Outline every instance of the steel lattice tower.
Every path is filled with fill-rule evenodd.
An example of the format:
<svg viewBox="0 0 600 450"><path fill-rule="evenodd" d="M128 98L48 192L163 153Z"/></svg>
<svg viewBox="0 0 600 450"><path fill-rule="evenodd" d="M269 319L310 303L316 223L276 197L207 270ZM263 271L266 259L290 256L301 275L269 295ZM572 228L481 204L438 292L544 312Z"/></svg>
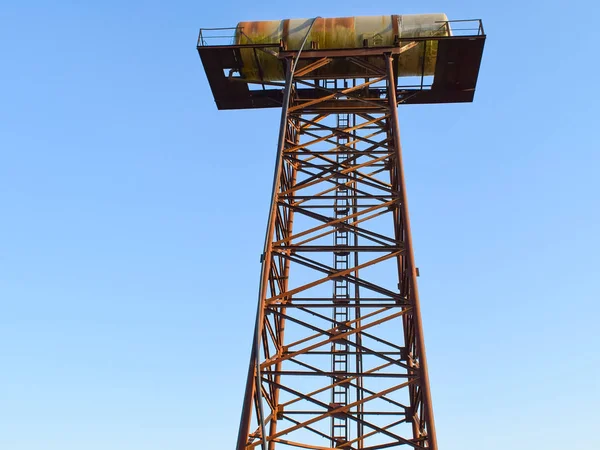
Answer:
<svg viewBox="0 0 600 450"><path fill-rule="evenodd" d="M206 46L203 34L198 47L219 108L270 106L268 102L279 101L282 109L271 204L263 253L256 325L236 450L301 448L308 449L379 449L400 447L437 449L419 300L400 143L397 109L399 103L471 101L485 37L480 22L478 32L468 39L452 36L435 39L438 53L434 85L426 86L422 75L420 87L398 88L397 59L403 52L421 45L424 54L433 39L400 40L392 47L323 50L311 48L287 51L283 42L275 52L269 45L255 46L280 60L286 81L275 89L265 89L278 83L261 79L262 90L254 91L224 75L224 69L236 70L244 45ZM462 75L444 75L444 59L460 57L464 68ZM323 69L341 63L355 70L335 74Z"/></svg>

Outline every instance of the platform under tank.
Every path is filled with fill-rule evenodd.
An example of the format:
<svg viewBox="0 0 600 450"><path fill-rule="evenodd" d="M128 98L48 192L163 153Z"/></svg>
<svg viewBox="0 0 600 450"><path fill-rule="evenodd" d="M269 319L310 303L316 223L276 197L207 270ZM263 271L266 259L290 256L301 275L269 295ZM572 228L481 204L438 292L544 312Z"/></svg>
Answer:
<svg viewBox="0 0 600 450"><path fill-rule="evenodd" d="M433 14L370 16L335 18L299 19L289 19L278 21L263 21L241 22L237 25L235 40L237 44L257 44L270 43L278 45L283 42L288 50L298 50L310 29L304 49L342 49L372 47L393 47L402 39L400 46L410 44L410 38L435 37L450 36L451 32L447 17L444 13ZM410 47L398 56L398 76L428 76L434 74L438 47L436 40L427 40ZM285 79L282 64L276 57L264 52L250 49L241 49L242 66L241 77L254 81L280 81ZM320 69L317 73L320 78L345 73L350 77L359 77L364 69L349 62L343 66L330 64ZM371 61L375 64L383 66L380 58Z"/></svg>

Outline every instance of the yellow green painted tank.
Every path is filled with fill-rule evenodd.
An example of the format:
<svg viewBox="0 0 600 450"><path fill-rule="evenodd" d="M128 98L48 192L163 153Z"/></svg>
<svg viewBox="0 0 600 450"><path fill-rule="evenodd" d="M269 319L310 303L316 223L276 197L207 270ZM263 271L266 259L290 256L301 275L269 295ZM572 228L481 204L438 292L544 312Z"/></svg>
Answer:
<svg viewBox="0 0 600 450"><path fill-rule="evenodd" d="M310 31L305 48L315 47L319 49L338 49L394 46L396 36L401 38L447 36L450 32L446 14L434 14L371 16L336 18L318 18L310 29L313 19L289 19L277 21L263 21L241 22L237 25L236 44L280 43L284 42L288 50L299 50L307 32ZM398 76L420 76L423 70L423 58L425 45L424 75L433 75L437 56L437 40L420 42L400 55L398 59ZM261 79L258 58L263 80L278 81L285 79L281 65L277 58L260 51L255 53L250 49L241 49L243 67L241 75L247 79L257 81ZM339 74L340 66L327 65L320 70L320 75ZM348 70L350 76L361 76L361 67L349 63L343 70ZM381 64L380 59L373 62Z"/></svg>

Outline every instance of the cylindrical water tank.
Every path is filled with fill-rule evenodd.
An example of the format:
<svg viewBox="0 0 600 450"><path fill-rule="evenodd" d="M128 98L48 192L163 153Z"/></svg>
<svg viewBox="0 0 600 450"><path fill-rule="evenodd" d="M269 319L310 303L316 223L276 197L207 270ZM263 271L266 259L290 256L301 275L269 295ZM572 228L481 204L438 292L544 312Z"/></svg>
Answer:
<svg viewBox="0 0 600 450"><path fill-rule="evenodd" d="M309 33L305 49L310 48L311 42L319 49L338 49L394 46L396 37L406 39L414 37L425 37L448 36L450 31L446 14L422 14L418 15L403 15L369 16L338 18L317 18L312 27L313 19L289 19L278 21L266 21L240 22L237 27L236 36L236 44L268 43L277 44L284 42L288 50L298 50L308 31ZM423 41L401 54L398 59L398 76L409 76L433 75L437 56L437 40ZM264 52L242 49L241 54L243 66L241 75L247 79L257 81L261 79L273 81L281 80L285 78L280 62L274 57ZM348 71L348 76L360 76L362 70L359 66L349 63L340 67L339 63L319 68L319 76L340 75L340 71ZM381 64L380 59L373 62Z"/></svg>

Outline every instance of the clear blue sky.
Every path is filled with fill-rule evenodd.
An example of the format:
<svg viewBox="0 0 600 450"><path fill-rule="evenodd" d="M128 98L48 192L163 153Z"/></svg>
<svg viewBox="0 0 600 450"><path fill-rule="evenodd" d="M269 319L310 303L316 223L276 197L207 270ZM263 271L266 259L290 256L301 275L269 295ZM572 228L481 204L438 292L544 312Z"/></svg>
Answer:
<svg viewBox="0 0 600 450"><path fill-rule="evenodd" d="M599 434L600 190L598 46L600 9L597 2L524 1L316 2L279 2L127 1L100 2L50 1L3 2L0 12L0 448L8 450L232 450L237 427L252 332L258 276L278 122L278 111L216 111L195 47L198 27L234 26L238 21L299 17L445 12L452 18L483 18L489 36L474 104L400 107L407 176L434 405L441 450L588 450L600 448Z"/></svg>

